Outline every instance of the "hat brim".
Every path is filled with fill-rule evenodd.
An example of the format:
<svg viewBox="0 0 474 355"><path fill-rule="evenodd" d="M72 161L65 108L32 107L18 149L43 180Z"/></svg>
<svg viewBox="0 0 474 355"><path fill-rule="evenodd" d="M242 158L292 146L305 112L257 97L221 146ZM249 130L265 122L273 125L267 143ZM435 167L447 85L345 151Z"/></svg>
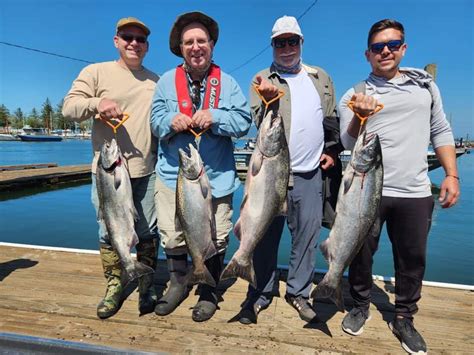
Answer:
<svg viewBox="0 0 474 355"><path fill-rule="evenodd" d="M200 12L190 12L181 15L177 18L171 30L170 35L169 43L170 49L172 53L179 57L183 57L180 46L182 30L188 25L195 22L201 23L207 30L211 39L216 44L219 34L219 30L217 22L210 17Z"/></svg>

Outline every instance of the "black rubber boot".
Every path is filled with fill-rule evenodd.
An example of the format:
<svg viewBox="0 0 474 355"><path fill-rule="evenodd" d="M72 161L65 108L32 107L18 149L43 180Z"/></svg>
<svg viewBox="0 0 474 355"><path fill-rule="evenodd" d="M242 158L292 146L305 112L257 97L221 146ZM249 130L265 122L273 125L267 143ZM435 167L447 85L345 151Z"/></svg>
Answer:
<svg viewBox="0 0 474 355"><path fill-rule="evenodd" d="M167 255L167 262L170 278L169 286L162 298L159 299L155 308L155 314L162 316L167 315L174 311L178 306L188 295L188 290L186 281L187 267L187 254L180 255Z"/></svg>
<svg viewBox="0 0 474 355"><path fill-rule="evenodd" d="M201 322L209 320L216 313L218 300L216 291L219 280L223 267L225 253L221 253L223 254L218 254L206 261L206 265L213 277L216 282L216 287L213 287L206 284L200 284L200 296L198 301L196 305L194 306L192 314L192 319L197 322Z"/></svg>
<svg viewBox="0 0 474 355"><path fill-rule="evenodd" d="M158 299L154 284L154 273L152 274L147 274L140 277L138 281L139 299L139 311L140 315L151 313L155 307ZM142 263L150 267L156 272L157 260L157 254L158 250L155 239L151 240L142 241L136 246L137 252L137 260Z"/></svg>

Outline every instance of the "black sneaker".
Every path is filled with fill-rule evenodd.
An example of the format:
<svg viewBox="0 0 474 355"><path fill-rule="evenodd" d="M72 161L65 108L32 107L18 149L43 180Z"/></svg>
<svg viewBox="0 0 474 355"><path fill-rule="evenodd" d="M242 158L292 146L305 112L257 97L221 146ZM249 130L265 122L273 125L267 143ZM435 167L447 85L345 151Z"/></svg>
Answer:
<svg viewBox="0 0 474 355"><path fill-rule="evenodd" d="M357 336L362 334L365 322L371 319L371 316L369 310L365 310L361 308L354 307L344 318L341 325L342 329L347 333L351 335Z"/></svg>
<svg viewBox="0 0 474 355"><path fill-rule="evenodd" d="M312 307L309 303L307 299L306 299L301 296L297 296L297 297L286 294L285 299L291 306L297 310L301 319L309 323L313 322L317 322L318 320L316 313Z"/></svg>
<svg viewBox="0 0 474 355"><path fill-rule="evenodd" d="M397 337L399 339L404 350L411 354L427 354L427 349L425 341L415 328L411 319L407 318L400 318L396 317L393 321L389 323L389 327L392 331Z"/></svg>
<svg viewBox="0 0 474 355"><path fill-rule="evenodd" d="M247 300L244 304L239 314L239 322L242 324L248 325L253 323L256 324L257 322L257 317L260 311L264 309L268 308L269 304L265 305L260 304L258 300L254 303L253 304L249 301Z"/></svg>

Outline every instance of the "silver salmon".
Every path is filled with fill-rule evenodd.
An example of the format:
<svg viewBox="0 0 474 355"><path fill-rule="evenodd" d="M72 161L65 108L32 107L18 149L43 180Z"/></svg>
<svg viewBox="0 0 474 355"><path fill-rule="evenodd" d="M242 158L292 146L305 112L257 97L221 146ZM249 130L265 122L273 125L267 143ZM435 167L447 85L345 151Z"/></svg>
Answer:
<svg viewBox="0 0 474 355"><path fill-rule="evenodd" d="M106 142L102 145L96 173L96 182L99 204L98 220L105 224L112 246L119 256L123 270L122 277L122 283L126 285L130 281L146 274L153 273L153 269L133 259L130 252L133 247L138 243L138 237L133 226L138 218L137 212L134 206L131 183L126 161L121 152L116 140L112 139L110 143Z"/></svg>
<svg viewBox="0 0 474 355"><path fill-rule="evenodd" d="M218 253L213 242L216 238L215 216L213 212L211 186L199 153L193 145L189 144L190 153L189 157L182 149L179 149L180 162L176 188L176 221L183 231L187 246L193 262L193 267L188 277L188 283L205 283L214 287L217 286L214 279L205 265L205 261Z"/></svg>
<svg viewBox="0 0 474 355"><path fill-rule="evenodd" d="M329 268L323 279L311 293L311 297L331 298L340 311L344 311L344 302L342 292L342 280L343 272L359 251L366 239L379 231L380 226L377 216L382 194L383 178L382 152L378 135L374 134L369 135L365 132L358 137L352 153L350 161L345 170L338 196L335 220L328 237L320 246L323 255L329 264Z"/></svg>
<svg viewBox="0 0 474 355"><path fill-rule="evenodd" d="M256 146L250 160L246 180L244 194L240 210L240 216L234 228L234 233L241 243L221 276L222 280L239 277L256 287L256 279L253 264L253 255L255 248L264 235L274 217L284 212L286 205L286 200L290 166L288 148L281 116L270 111L264 118L260 126L256 142Z"/></svg>

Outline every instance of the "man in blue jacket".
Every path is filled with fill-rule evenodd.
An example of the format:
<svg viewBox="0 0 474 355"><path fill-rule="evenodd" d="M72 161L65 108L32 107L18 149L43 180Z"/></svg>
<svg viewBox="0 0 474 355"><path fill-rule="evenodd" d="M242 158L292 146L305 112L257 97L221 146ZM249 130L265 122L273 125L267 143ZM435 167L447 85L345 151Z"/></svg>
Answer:
<svg viewBox="0 0 474 355"><path fill-rule="evenodd" d="M250 129L251 119L246 99L236 81L212 62L213 49L218 39L219 30L216 21L201 12L190 12L179 16L173 26L170 35L170 48L173 53L185 60L182 64L164 74L156 88L152 104L151 121L152 132L159 138L158 154L160 158L156 167L157 179L155 194L155 203L159 206L158 221L161 237L161 243L166 253L170 278L170 285L163 297L158 302L154 312L159 315L168 315L187 297L187 287L185 277L187 270L187 249L182 231L175 226L175 190L179 164L178 148L186 149L196 139L189 129L196 131L205 131L200 138L199 151L211 184L213 207L216 221L217 237L215 241L218 254L208 260L206 264L217 284L220 275L232 225L232 194L240 185L235 166L232 137L243 137ZM194 321L204 321L210 319L216 311L217 303L216 289L208 285L200 285L200 299L193 310L192 317Z"/></svg>

